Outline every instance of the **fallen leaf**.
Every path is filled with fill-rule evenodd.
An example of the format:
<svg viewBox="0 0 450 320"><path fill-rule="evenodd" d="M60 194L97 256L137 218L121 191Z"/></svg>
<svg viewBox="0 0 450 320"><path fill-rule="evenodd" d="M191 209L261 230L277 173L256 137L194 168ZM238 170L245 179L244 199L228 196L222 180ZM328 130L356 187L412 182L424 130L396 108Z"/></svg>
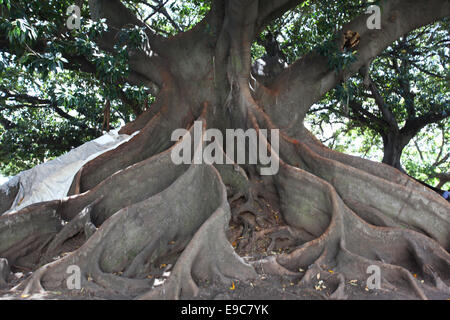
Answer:
<svg viewBox="0 0 450 320"><path fill-rule="evenodd" d="M232 285L229 289L231 290L235 290L235 284L233 280Z"/></svg>
<svg viewBox="0 0 450 320"><path fill-rule="evenodd" d="M321 291L327 287L324 285L324 281L322 280L321 280L315 285L315 289L318 291Z"/></svg>
<svg viewBox="0 0 450 320"><path fill-rule="evenodd" d="M357 280L350 280L349 283L351 285L356 286L357 284Z"/></svg>

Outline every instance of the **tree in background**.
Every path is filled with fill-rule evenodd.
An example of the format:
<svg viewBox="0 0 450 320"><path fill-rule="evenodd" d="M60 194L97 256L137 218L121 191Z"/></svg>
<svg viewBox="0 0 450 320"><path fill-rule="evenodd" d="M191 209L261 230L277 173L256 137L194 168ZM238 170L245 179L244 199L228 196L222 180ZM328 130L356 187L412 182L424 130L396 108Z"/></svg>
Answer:
<svg viewBox="0 0 450 320"><path fill-rule="evenodd" d="M414 30L401 38L390 46L372 62L360 70L359 74L340 84L326 95L318 104L309 111L307 121L318 138L330 147L343 152L348 152L388 164L402 171L401 159L404 148L409 146L403 158L407 173L415 178L435 185L437 190L443 188L448 181L449 163L448 139L445 133L450 131L448 119L450 115L449 80L449 19L445 18L437 23ZM322 50L329 50L329 36L362 6L353 3L331 4L324 1L316 1L306 8L294 10L268 27L268 31L262 34L253 48L254 60L259 59L254 66L254 73L259 80L264 82L266 77L262 76L260 70L267 75L279 74L286 65L297 59L322 41ZM352 50L339 53L333 52L330 62L334 68L339 69L354 58ZM377 156L378 150L382 150L381 158ZM422 152L416 148L428 150Z"/></svg>
<svg viewBox="0 0 450 320"><path fill-rule="evenodd" d="M431 159L425 159L423 155L413 158L403 157L408 174L437 184L442 188L447 181L449 152L448 143L449 122L445 120L450 116L449 73L450 60L448 47L450 40L448 18L435 24L421 28L404 36L374 60L369 68L362 69L359 75L340 85L326 96L317 107L311 110L313 123L329 122L334 120L331 114L350 119L333 137L337 137L343 132L349 134L358 128L357 133L365 136L364 147L378 146L381 138L383 154L382 162L403 171L401 159L404 148L409 144L411 148L418 149L419 156L421 147L430 148L430 144L436 145L434 139L428 139L429 144L419 144L419 134L436 136L437 140L441 139ZM413 155L412 151L408 151L407 155ZM441 182L435 181L440 177Z"/></svg>
<svg viewBox="0 0 450 320"><path fill-rule="evenodd" d="M81 31L64 31L65 7L49 8L49 19L59 17L60 36L43 46L41 57L50 52L59 39L72 39L70 49L53 55L69 71L75 61L80 70L98 59L109 62L95 66L107 72L94 72L112 88L126 82L150 90L155 87L155 102L121 130L123 134L138 132L132 139L88 162L76 175L67 198L32 205L0 217L0 256L6 258L14 268L30 268L34 273L16 288L26 295L44 290L66 291L69 266L80 267L83 291L93 295L113 294L121 297L168 298L215 297L225 287L248 286L249 290L225 290L241 297L252 290L249 282L264 276L280 293L283 281L295 281L293 297L353 298L374 294L365 290L368 266L375 265L381 269L383 291L376 291L377 297L440 298L448 297L450 261L450 226L449 205L444 199L393 167L330 150L314 137L304 126L306 114L326 94L365 68L390 45L407 33L450 16L450 3L445 0L403 0L381 1L381 29L368 29L367 1L327 1L326 14L314 11L324 1L260 0L221 0L184 2L200 6L183 6L180 2L99 0L77 2L84 7ZM253 129L260 133L261 145L280 163L279 172L271 176L260 175L263 158L256 164L193 164L175 165L171 153L182 145L192 145L189 134L172 141L173 131L182 128L193 129L195 121L202 122L202 130ZM260 54L270 54L275 39L285 37L286 45L302 48L277 58L288 65L252 76L252 61ZM9 204L15 199L20 181L12 181L0 190L0 205ZM304 15L317 15L318 30L327 34L322 38L311 32ZM82 39L93 32L95 36L87 51L78 50L75 33ZM279 34L277 26L289 19L294 27ZM280 129L279 142L274 135L263 135L261 129ZM215 155L232 154L234 149L217 146ZM17 49L38 51L39 45L21 44ZM340 18L339 24L328 19L330 11ZM151 18L157 13L164 16L164 24ZM181 18L171 15L178 7ZM116 65L117 59L127 61Z"/></svg>
<svg viewBox="0 0 450 320"><path fill-rule="evenodd" d="M12 175L52 158L99 136L110 128L118 127L134 119L146 109L153 102L152 86L144 87L135 74L128 74L128 50L141 43L141 29L124 30L117 42L116 48L122 48L113 54L99 48L94 40L108 26L101 21L96 22L88 20L89 12L86 6L82 6L82 17L88 21L82 25L80 30L68 30L66 23L67 17L66 11L73 1L2 1L0 31L0 172L6 175ZM110 121L103 124L105 117Z"/></svg>

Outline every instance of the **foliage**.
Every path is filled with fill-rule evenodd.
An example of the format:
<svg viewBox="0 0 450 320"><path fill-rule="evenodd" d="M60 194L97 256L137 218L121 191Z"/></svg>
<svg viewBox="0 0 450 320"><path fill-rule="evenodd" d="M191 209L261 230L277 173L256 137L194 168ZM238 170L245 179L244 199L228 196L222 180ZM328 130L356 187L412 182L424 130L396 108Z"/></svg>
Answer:
<svg viewBox="0 0 450 320"><path fill-rule="evenodd" d="M449 122L444 120L450 115L449 66L449 54L448 45L450 41L448 19L438 23L418 29L397 41L372 62L370 73L371 80L380 93L383 106L394 117L396 126L402 131L402 126L406 131L408 123L415 119L423 119L419 125L436 124L427 126L407 146L402 158L402 165L410 175L433 184L438 182L434 175L438 173L448 172L448 163L444 162L437 166L433 164L448 153L448 146L440 153L440 134L449 131ZM310 111L309 119L313 125L338 121L342 117L350 119L342 123L341 129L334 135L347 143L349 149L353 143L353 135L357 134L362 137L360 155L366 156L378 148L383 148L381 136L392 129L384 116L379 104L364 84L363 76L359 75L350 79L325 96L319 104ZM421 156L416 150L416 144L426 151L427 156ZM330 146L335 147L336 142L334 138ZM347 109L349 101L354 105ZM346 139L341 138L341 134L346 134Z"/></svg>
<svg viewBox="0 0 450 320"><path fill-rule="evenodd" d="M146 40L145 30L139 26L121 30L117 37L114 54L101 50L95 40L108 30L104 20L96 22L89 19L87 2L83 2L81 29L69 31L65 26L67 18L66 10L74 1L0 0L1 17L0 24L0 172L10 175L56 156L102 134L103 110L107 100L111 102L111 126L115 127L132 120L154 99L147 88L134 86L126 82L130 50L139 49ZM416 118L431 113L449 114L449 49L449 19L421 28L402 38L391 46L371 64L370 73L373 83L379 87L386 106L393 114L400 128L413 113ZM380 1L349 0L345 1L308 0L274 21L263 30L252 46L252 56L255 61L267 54L264 42L272 34L279 44L280 55L286 64L290 64L312 50L321 55L327 56L329 64L337 73L354 61L358 50L342 51L337 45L335 34L346 23L363 12L370 5ZM376 118L383 118L380 110L364 85L360 74L344 82L327 94L308 116L312 131L333 149L381 161L383 142L380 133L386 130L382 122L366 121L348 104L355 103ZM128 0L123 2L150 28L162 36L170 36L193 28L210 10L211 2L206 0L152 0ZM447 162L434 167L438 154L442 158L448 151L442 132L449 132L449 121L442 121L425 127L406 147L402 159L402 164L409 174L432 183L437 182L431 173L448 171ZM404 91L408 86L412 94Z"/></svg>
<svg viewBox="0 0 450 320"><path fill-rule="evenodd" d="M106 101L110 101L111 105L110 125L114 128L134 119L153 99L147 88L130 85L125 81L128 71L129 51L140 47L145 40L142 29L134 28L122 30L115 44L115 53L111 54L99 48L95 41L99 37L108 29L104 20L96 22L90 20L87 3L82 7L81 29L69 31L66 27L67 16L66 11L73 1L8 1L2 0L0 4L1 15L0 25L0 172L8 176L57 156L77 146L102 134L103 112Z"/></svg>

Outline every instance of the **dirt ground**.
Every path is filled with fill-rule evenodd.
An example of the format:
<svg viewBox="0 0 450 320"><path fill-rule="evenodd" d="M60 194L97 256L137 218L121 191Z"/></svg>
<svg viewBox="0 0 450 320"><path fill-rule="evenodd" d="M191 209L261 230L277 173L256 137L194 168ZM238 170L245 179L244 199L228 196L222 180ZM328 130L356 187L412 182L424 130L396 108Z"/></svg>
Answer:
<svg viewBox="0 0 450 320"><path fill-rule="evenodd" d="M293 279L289 281L285 278L267 275L255 280L251 282L235 282L234 288L216 284L200 283L200 295L192 300L324 300L331 292L326 289L319 291L316 288L304 289L295 284L298 279ZM12 292L8 290L0 290L0 300L128 300L133 298L111 294L103 296L93 296L88 293L75 290L63 292L47 292L43 294L36 294L28 296L21 296L21 292ZM347 283L346 292L349 300L402 300L411 298L400 293L394 293L381 290L372 290L366 291L365 284L355 284ZM432 299L444 300L449 298L444 296L438 297ZM324 282L326 285L326 278Z"/></svg>

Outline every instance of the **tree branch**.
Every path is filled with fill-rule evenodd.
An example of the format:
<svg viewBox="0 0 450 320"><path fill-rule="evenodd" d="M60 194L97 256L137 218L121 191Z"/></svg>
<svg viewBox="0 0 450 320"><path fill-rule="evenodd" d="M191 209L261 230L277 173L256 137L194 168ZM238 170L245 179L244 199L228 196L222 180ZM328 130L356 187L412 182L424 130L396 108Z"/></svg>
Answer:
<svg viewBox="0 0 450 320"><path fill-rule="evenodd" d="M1 109L9 109L32 108L50 108L54 110L58 115L65 119L73 122L77 124L80 128L87 129L88 127L78 119L72 116L68 113L59 107L55 102L48 99L43 99L25 94L20 94L12 93L6 88L0 86L0 90L5 96L2 98L11 98L15 100L6 100L9 101L22 101L26 103L18 103L11 105L4 105ZM12 128L16 126L14 124L4 119L3 125L7 128Z"/></svg>
<svg viewBox="0 0 450 320"><path fill-rule="evenodd" d="M405 99L405 103L408 115L408 118L414 118L416 115L414 104L414 99L415 95L411 91L410 85L409 81L405 80L403 77L407 72L407 67L405 59L402 61L402 65L400 67L396 58L395 57L392 61L394 68L398 75L398 79L401 91L400 94ZM402 42L406 42L404 38Z"/></svg>
<svg viewBox="0 0 450 320"><path fill-rule="evenodd" d="M391 111L386 105L384 99L381 94L376 85L373 81L368 73L369 71L363 69L368 69L366 68L362 68L362 76L366 79L368 79L369 84L369 88L372 94L372 98L374 98L375 102L377 105L382 114L383 118L386 122L394 131L398 132L399 130L398 124L395 118L395 117ZM367 74L364 73L366 72Z"/></svg>
<svg viewBox="0 0 450 320"><path fill-rule="evenodd" d="M443 120L449 117L450 116L444 113L434 113L430 112L428 113L423 115L419 117L408 119L407 120L404 126L400 131L400 133L407 135L413 136L419 131L427 125L429 124L438 122Z"/></svg>
<svg viewBox="0 0 450 320"><path fill-rule="evenodd" d="M13 129L17 127L18 126L14 123L13 123L5 118L2 117L2 115L0 115L0 124L7 130Z"/></svg>
<svg viewBox="0 0 450 320"><path fill-rule="evenodd" d="M262 29L268 24L272 21L282 16L286 12L294 8L306 0L262 0L259 4L257 24L257 28L256 29L260 31Z"/></svg>
<svg viewBox="0 0 450 320"><path fill-rule="evenodd" d="M130 66L131 70L139 74L160 86L162 84L162 80L160 72L161 62L159 58L151 53L152 51L160 53L164 52L164 47L162 44L165 39L155 33L142 21L137 18L135 14L125 6L118 0L89 0L91 16L93 20L98 20L102 18L106 18L109 31L99 39L99 46L103 49L109 52L114 52L114 45L118 31L125 28L136 25L136 26L143 27L148 39L148 48L130 53Z"/></svg>
<svg viewBox="0 0 450 320"><path fill-rule="evenodd" d="M164 15L169 22L178 32L182 32L184 31L172 18L166 9L165 6L168 2L168 0L165 1L161 0L156 0L154 1L158 4L156 6L148 3L149 2L140 2L154 10L154 13L150 15L143 21L146 22L153 14L157 13L160 13Z"/></svg>
<svg viewBox="0 0 450 320"><path fill-rule="evenodd" d="M357 48L356 61L340 72L330 69L327 58L314 51L300 59L282 72L270 87L271 92L276 92L278 105L282 105L284 117L276 116L283 122L278 125L285 126L292 122L292 114L298 114L297 121L301 122L309 108L315 103L327 92L331 90L338 84L354 74L397 39L410 31L444 17L450 15L450 7L447 0L419 0L415 1L401 0L395 0L387 2L383 2L384 6L381 15L381 30L369 30L366 23L369 17L366 13L346 25L337 35L336 39L340 39L341 35L348 30L356 31L360 34L361 40ZM279 108L267 111L271 117L274 112L279 112Z"/></svg>
<svg viewBox="0 0 450 320"><path fill-rule="evenodd" d="M438 179L439 179L439 184L435 188L442 189L447 182L450 182L450 173L446 172L448 173L436 173L431 175L430 177L434 177Z"/></svg>
<svg viewBox="0 0 450 320"><path fill-rule="evenodd" d="M414 141L414 144L416 148L419 153L420 159L421 157L422 162L425 162L425 160L422 152L416 139L412 140Z"/></svg>
<svg viewBox="0 0 450 320"><path fill-rule="evenodd" d="M357 121L361 122L362 121L365 125L370 127L376 131L381 133L379 129L377 130L375 126L373 125L376 123L382 128L386 126L385 122L364 109L362 105L353 100L349 100L349 106L354 112L357 117Z"/></svg>

